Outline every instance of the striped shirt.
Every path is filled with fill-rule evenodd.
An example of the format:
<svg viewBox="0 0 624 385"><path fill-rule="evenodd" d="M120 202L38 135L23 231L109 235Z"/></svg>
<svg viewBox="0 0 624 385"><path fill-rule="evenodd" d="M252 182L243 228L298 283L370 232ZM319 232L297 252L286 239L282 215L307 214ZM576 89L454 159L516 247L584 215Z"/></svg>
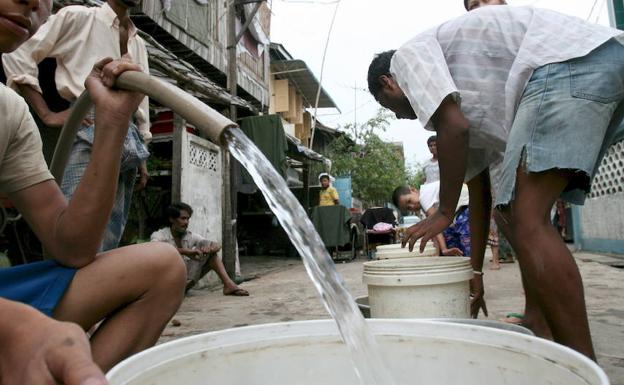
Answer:
<svg viewBox="0 0 624 385"><path fill-rule="evenodd" d="M399 48L392 58L390 72L404 92L420 121L426 129L434 130L431 118L446 97L451 95L459 104L470 125L469 153L465 180L469 180L503 155L508 134L524 89L534 70L547 64L565 61L585 55L614 36L623 42L622 31L588 23L578 18L543 9L528 7L495 6L478 9L418 35Z"/></svg>

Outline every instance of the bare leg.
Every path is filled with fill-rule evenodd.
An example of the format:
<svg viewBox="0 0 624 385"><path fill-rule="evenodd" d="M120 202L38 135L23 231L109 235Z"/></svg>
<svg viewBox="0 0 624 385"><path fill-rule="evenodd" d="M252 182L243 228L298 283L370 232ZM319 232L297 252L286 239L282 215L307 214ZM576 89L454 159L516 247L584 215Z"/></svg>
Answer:
<svg viewBox="0 0 624 385"><path fill-rule="evenodd" d="M238 291L240 295L244 296L250 294L245 290L240 288L229 276L226 271L222 261L216 254L210 256L207 265L213 270L214 270L224 285L223 291L224 295L228 295Z"/></svg>
<svg viewBox="0 0 624 385"><path fill-rule="evenodd" d="M522 319L522 325L533 331L537 336L551 340L553 339L549 326L535 298L535 295L529 295L530 288L527 284L524 273L521 273L522 284L525 296L525 307L524 316ZM495 213L495 218L499 228L517 253L516 258L520 260L519 254L517 250L516 242L511 231L509 210L500 211L498 209Z"/></svg>
<svg viewBox="0 0 624 385"><path fill-rule="evenodd" d="M170 318L174 315L182 301L186 275L186 269L176 249L166 243L152 242L112 250L99 254L94 262L78 271L70 286L54 312L54 317L60 320L75 322L87 330L98 322L104 320L91 339L92 353L95 361L105 372L124 358L154 345Z"/></svg>
<svg viewBox="0 0 624 385"><path fill-rule="evenodd" d="M492 262L490 266L491 271L492 270L498 270L501 268L500 264L499 251L499 247L497 246L491 245L493 246L490 246L492 253Z"/></svg>
<svg viewBox="0 0 624 385"><path fill-rule="evenodd" d="M555 169L539 173L526 173L519 168L516 179L516 198L511 204L513 244L519 255L519 260L525 282L525 289L529 299L533 298L547 321L555 341L568 346L595 360L587 316L582 279L572 256L557 231L550 222L549 214L552 206L572 177L572 172Z"/></svg>

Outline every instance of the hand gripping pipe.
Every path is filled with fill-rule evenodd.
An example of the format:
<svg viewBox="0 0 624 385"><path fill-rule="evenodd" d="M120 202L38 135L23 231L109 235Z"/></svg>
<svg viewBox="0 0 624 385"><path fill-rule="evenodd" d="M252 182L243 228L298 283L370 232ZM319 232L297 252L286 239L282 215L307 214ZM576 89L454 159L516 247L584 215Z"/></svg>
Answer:
<svg viewBox="0 0 624 385"><path fill-rule="evenodd" d="M199 130L201 136L221 145L221 135L226 129L237 126L236 124L199 100L178 88L170 84L138 71L128 71L119 76L115 85L122 89L144 93L150 98L171 109ZM67 164L75 138L83 120L92 106L92 102L88 92L84 91L74 105L69 117L63 127L56 146L50 169L58 184L61 185L65 168Z"/></svg>

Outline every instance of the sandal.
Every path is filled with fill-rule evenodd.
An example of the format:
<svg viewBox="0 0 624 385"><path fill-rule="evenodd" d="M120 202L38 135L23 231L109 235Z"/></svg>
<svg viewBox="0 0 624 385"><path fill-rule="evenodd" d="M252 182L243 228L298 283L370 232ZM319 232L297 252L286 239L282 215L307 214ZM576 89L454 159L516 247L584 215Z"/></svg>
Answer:
<svg viewBox="0 0 624 385"><path fill-rule="evenodd" d="M502 319L499 320L502 322L517 325L521 325L523 320L524 315L519 313L509 313Z"/></svg>

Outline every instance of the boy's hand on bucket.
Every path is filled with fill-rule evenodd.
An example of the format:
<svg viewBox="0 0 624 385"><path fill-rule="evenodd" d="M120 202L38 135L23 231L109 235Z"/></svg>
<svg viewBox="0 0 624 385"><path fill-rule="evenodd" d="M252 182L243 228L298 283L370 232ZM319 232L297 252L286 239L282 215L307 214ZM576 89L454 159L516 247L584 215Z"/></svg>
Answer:
<svg viewBox="0 0 624 385"><path fill-rule="evenodd" d="M470 282L470 291L471 295L470 310L471 317L477 319L480 309L482 309L485 316L488 317L488 312L486 304L484 297L483 276L475 274L473 278Z"/></svg>
<svg viewBox="0 0 624 385"><path fill-rule="evenodd" d="M144 95L140 93L122 90L113 88L118 76L124 72L129 71L141 71L141 66L131 62L129 56L125 55L121 59L117 60L110 58L106 58L101 60L95 64L90 74L85 81L85 86L89 93L96 108L96 114L101 114L109 119L119 119L126 124L129 121L131 116L137 109L144 97Z"/></svg>
<svg viewBox="0 0 624 385"><path fill-rule="evenodd" d="M422 254L424 250L427 242L445 229L451 224L451 220L445 216L439 211L436 212L422 221L408 228L405 232L402 242L402 248L409 242L409 251L412 251L417 240L421 238L419 249Z"/></svg>

